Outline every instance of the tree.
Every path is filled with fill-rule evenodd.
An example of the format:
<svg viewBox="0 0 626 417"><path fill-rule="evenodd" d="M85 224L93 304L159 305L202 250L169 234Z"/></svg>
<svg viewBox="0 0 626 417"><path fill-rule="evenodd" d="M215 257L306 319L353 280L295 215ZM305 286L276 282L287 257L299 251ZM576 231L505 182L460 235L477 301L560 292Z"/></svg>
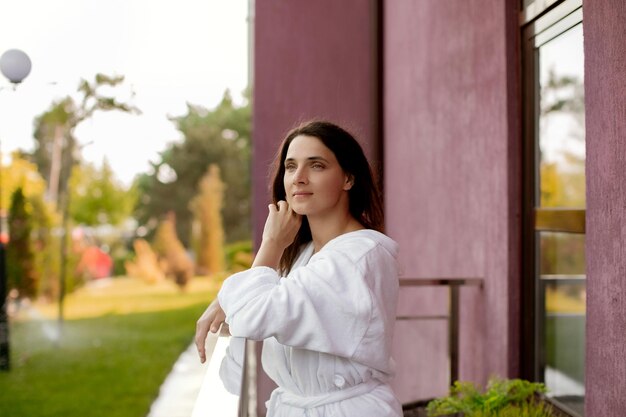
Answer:
<svg viewBox="0 0 626 417"><path fill-rule="evenodd" d="M250 109L248 103L240 107L234 105L228 90L219 105L213 110L209 111L201 107L188 105L187 115L172 119L185 138L181 143L174 143L161 153L161 160L153 165L154 172L140 176L138 180L140 195L136 213L138 221L153 231L158 219L171 210L175 213L178 220L176 224L178 235L186 246L190 246L192 215L188 203L195 196L199 181L212 163L218 166L227 189L224 195L224 205L222 211L226 241L230 242L250 238Z"/></svg>
<svg viewBox="0 0 626 417"><path fill-rule="evenodd" d="M60 238L53 233L54 229L58 230L61 221L60 217L54 210L49 203L44 202L43 195L35 195L29 197L29 201L33 209L32 213L34 228L32 236L35 253L36 270L39 277L39 294L49 299L52 299L57 296L59 291L58 282L60 270L60 260L58 256L61 242Z"/></svg>
<svg viewBox="0 0 626 417"><path fill-rule="evenodd" d="M113 88L120 85L124 79L123 75L111 77L101 74L97 74L92 82L81 80L78 87L79 101L69 96L57 101L53 102L49 109L35 119L35 133L36 145L31 157L36 164L40 173L48 184L48 196L52 202L56 202L58 207L62 207L68 183L73 167L79 160L79 150L74 133L75 129L80 123L89 118L97 111L109 111L114 110L132 113L139 113L138 109L130 104L120 101L113 95L102 94L101 89L108 87Z"/></svg>
<svg viewBox="0 0 626 417"><path fill-rule="evenodd" d="M11 200L11 196L19 187L27 198L44 195L46 184L43 178L37 173L37 166L26 159L18 152L14 152L11 156L11 162L6 166L2 165L0 175L1 184L0 185L1 198L0 199L2 211L8 210Z"/></svg>
<svg viewBox="0 0 626 417"><path fill-rule="evenodd" d="M59 265L58 260L58 241L53 238L52 229L61 222L59 218L51 205L44 202L44 195L46 187L45 182L38 172L36 165L28 161L19 152L14 152L11 156L11 162L6 166L2 166L0 176L1 182L0 186L2 209L3 213L7 213L14 193L20 188L26 200L26 205L32 226L31 245L35 255L34 265L38 282L38 290L47 295L53 295L56 291L55 283L58 278ZM13 261L9 259L9 269Z"/></svg>
<svg viewBox="0 0 626 417"><path fill-rule="evenodd" d="M154 248L155 252L159 255L161 262L165 267L163 268L167 276L172 276L179 287L184 288L193 275L193 264L186 252L184 247L176 235L175 219L175 214L171 211L160 224L155 237Z"/></svg>
<svg viewBox="0 0 626 417"><path fill-rule="evenodd" d="M190 207L194 215L194 219L198 226L198 237L196 268L203 273L214 274L224 271L225 267L224 262L224 235L221 212L224 193L224 184L221 180L219 167L215 164L211 164L205 175L200 182L198 195L190 202Z"/></svg>
<svg viewBox="0 0 626 417"><path fill-rule="evenodd" d="M59 301L59 317L61 323L63 316L63 302L66 290L66 273L70 257L68 249L69 241L68 237L69 225L69 194L67 188L70 176L75 164L80 161L80 150L74 135L74 131L78 125L89 118L97 111L109 111L114 110L132 113L139 113L138 108L119 100L113 95L103 94L101 90L105 88L114 88L123 82L124 76L111 77L101 74L97 74L92 82L81 80L78 87L79 100L75 101L73 97L66 97L58 102L53 102L49 110L36 118L35 123L36 148L32 156L42 176L48 180L48 198L60 209L62 220L62 238L60 246Z"/></svg>
<svg viewBox="0 0 626 417"><path fill-rule="evenodd" d="M115 176L106 159L100 169L91 164L85 164L74 167L70 181L71 198L70 203L70 217L75 223L91 226L96 226L105 224L118 225L130 217L133 211L137 198L136 188L132 187L128 190L116 180Z"/></svg>
<svg viewBox="0 0 626 417"><path fill-rule="evenodd" d="M34 297L37 293L38 279L35 266L35 255L31 240L31 236L33 227L30 207L24 194L22 188L18 188L12 195L11 204L9 215L9 242L7 246L7 271L9 287L18 290L20 297Z"/></svg>

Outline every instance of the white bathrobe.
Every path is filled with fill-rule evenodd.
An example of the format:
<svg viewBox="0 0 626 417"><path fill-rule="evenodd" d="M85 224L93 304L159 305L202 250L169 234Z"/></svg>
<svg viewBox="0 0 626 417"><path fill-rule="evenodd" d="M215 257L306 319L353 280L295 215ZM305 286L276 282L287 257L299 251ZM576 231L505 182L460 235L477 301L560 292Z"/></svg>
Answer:
<svg viewBox="0 0 626 417"><path fill-rule="evenodd" d="M269 417L323 416L344 417L397 417L402 415L401 407L387 383L394 373L394 365L390 355L398 292L397 244L385 235L373 230L360 230L341 235L330 241L314 256L312 243L304 248L287 277L283 278L272 268L256 267L233 275L225 281L218 295L219 302L225 312L232 336L264 341L262 357L263 368L278 386L267 403Z"/></svg>

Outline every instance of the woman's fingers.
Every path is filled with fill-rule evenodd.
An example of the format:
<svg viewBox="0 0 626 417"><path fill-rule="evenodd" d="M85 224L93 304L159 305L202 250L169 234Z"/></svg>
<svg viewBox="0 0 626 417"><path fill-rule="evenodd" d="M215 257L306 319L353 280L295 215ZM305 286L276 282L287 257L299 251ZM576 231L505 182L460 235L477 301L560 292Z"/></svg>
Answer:
<svg viewBox="0 0 626 417"><path fill-rule="evenodd" d="M216 313L210 327L211 332L216 333L219 329L222 323L224 323L225 320L225 316L222 309L220 308Z"/></svg>
<svg viewBox="0 0 626 417"><path fill-rule="evenodd" d="M201 363L204 363L206 359L205 344L209 331L215 333L219 330L220 326L225 320L225 314L217 300L214 300L207 308L200 318L198 320L196 324L196 328L195 343L200 357Z"/></svg>
<svg viewBox="0 0 626 417"><path fill-rule="evenodd" d="M294 212L290 206L286 201L282 200L274 204L269 204L269 213L264 227L263 238L264 241L273 242L281 252L292 243L301 225L301 216Z"/></svg>
<svg viewBox="0 0 626 417"><path fill-rule="evenodd" d="M196 330L195 343L197 348L201 363L205 363L206 359L205 344L208 333L209 328L206 322L197 321Z"/></svg>
<svg viewBox="0 0 626 417"><path fill-rule="evenodd" d="M286 201L282 200L280 200L277 204L278 210L279 212L283 212L289 208L289 207Z"/></svg>

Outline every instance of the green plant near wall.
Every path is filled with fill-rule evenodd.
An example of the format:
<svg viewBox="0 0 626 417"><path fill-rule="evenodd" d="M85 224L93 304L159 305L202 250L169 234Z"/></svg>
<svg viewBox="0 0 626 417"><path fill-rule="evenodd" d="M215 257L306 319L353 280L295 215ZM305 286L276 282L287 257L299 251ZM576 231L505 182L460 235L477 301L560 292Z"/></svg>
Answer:
<svg viewBox="0 0 626 417"><path fill-rule="evenodd" d="M555 416L551 406L539 399L538 395L547 391L544 384L531 382L519 379L509 379L491 378L484 392L480 391L473 383L456 381L451 388L449 396L435 399L428 403L427 412L429 417L454 415L461 412L464 417L551 417Z"/></svg>

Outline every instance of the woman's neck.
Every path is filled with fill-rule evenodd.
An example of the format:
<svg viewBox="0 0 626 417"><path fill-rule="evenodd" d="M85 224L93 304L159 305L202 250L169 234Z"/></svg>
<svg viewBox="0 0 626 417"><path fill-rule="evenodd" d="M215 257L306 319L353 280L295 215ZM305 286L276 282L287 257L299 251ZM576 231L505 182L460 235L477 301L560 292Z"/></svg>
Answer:
<svg viewBox="0 0 626 417"><path fill-rule="evenodd" d="M348 213L345 214L347 215L339 219L314 218L308 217L308 221L311 233L315 253L319 252L326 243L340 235L353 231L364 229L364 226Z"/></svg>

